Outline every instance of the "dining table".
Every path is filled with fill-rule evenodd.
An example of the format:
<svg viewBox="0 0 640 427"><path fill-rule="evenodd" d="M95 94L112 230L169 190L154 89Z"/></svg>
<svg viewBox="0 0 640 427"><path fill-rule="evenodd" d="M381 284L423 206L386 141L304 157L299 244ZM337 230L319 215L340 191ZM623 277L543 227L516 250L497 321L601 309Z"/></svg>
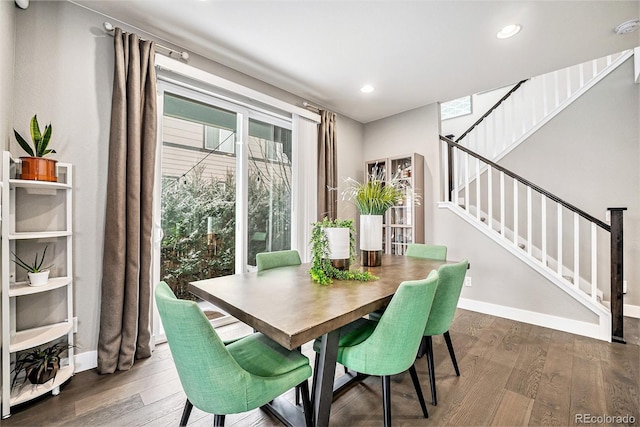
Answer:
<svg viewBox="0 0 640 427"><path fill-rule="evenodd" d="M319 361L315 367L317 380L312 395L312 419L315 426L328 426L334 391L334 382L340 327L383 307L388 304L402 281L426 278L430 271L435 270L448 262L436 260L385 254L379 267L365 267L355 264L351 268L370 272L378 278L371 281L334 280L330 285L322 285L314 282L309 274L310 264L282 267L256 272L248 272L196 281L189 284L189 290L198 297L215 305L289 350L293 350L312 340L319 339ZM263 408L274 414L287 425L301 426L305 424L301 409L285 399L277 399ZM343 381L353 378L353 373L345 373Z"/></svg>

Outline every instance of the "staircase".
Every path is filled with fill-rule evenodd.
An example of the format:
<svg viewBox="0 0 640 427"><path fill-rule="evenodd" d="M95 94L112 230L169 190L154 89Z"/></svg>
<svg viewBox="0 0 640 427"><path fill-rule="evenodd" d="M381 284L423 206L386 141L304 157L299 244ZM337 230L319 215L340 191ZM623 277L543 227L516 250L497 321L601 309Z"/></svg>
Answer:
<svg viewBox="0 0 640 427"><path fill-rule="evenodd" d="M443 136L440 137L446 157L444 168L446 201L442 205L455 213L542 275L596 315L599 323L586 335L609 341L623 342L622 264L622 215L625 208L609 207L610 225L600 220L501 166L497 162L633 55L631 50L618 54L519 82L485 114L455 141Z"/></svg>

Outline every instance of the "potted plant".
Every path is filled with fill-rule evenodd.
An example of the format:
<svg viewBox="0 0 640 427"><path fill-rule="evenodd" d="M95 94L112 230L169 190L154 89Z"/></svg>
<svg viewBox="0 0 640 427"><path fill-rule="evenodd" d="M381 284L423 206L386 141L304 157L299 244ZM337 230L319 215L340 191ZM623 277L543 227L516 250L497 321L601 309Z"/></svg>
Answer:
<svg viewBox="0 0 640 427"><path fill-rule="evenodd" d="M29 154L29 157L21 157L22 170L21 171L21 179L30 180L36 180L57 182L56 171L56 165L57 161L52 159L46 159L43 157L56 151L48 148L52 133L52 128L51 124L46 125L43 134L40 129L37 119L37 115L34 115L30 123L30 133L33 144L33 149L28 142L14 129L14 134L18 143L25 152Z"/></svg>
<svg viewBox="0 0 640 427"><path fill-rule="evenodd" d="M42 267L48 246L46 245L41 258L38 258L38 253L36 253L33 263L29 264L21 259L12 251L14 258L12 261L18 266L27 271L29 282L31 286L41 286L47 284L48 280L50 265L46 267Z"/></svg>
<svg viewBox="0 0 640 427"><path fill-rule="evenodd" d="M348 256L349 260L355 260L355 243L353 235L355 231L353 223L353 220L331 220L325 217L323 220L312 224L311 244L312 266L309 272L313 280L323 285L327 285L332 283L332 279L343 280L357 280L364 281L375 280L378 278L367 271L355 271L349 270L348 265L344 269L344 265L339 265L338 269L331 259L332 248L342 246L333 244L329 241L332 232L327 230L345 229L348 230ZM342 259L344 254L333 255L338 259Z"/></svg>
<svg viewBox="0 0 640 427"><path fill-rule="evenodd" d="M35 347L22 353L17 357L13 371L15 374L13 378L11 388L15 387L20 373L24 371L23 385L27 379L33 384L42 384L55 379L57 373L60 367L60 355L73 346L62 341L45 348Z"/></svg>
<svg viewBox="0 0 640 427"><path fill-rule="evenodd" d="M362 264L366 266L377 266L381 265L382 245L382 237L383 215L388 209L398 203L402 198L407 187L396 173L389 181L385 180L385 170L375 166L365 182L360 182L351 178L346 179L348 185L343 194L343 198L347 198L354 203L360 213L360 248L362 252Z"/></svg>

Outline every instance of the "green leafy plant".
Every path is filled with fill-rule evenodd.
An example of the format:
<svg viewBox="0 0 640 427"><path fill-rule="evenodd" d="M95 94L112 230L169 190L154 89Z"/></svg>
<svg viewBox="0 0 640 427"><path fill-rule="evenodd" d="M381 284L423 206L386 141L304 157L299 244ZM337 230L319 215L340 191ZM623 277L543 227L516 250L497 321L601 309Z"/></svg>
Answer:
<svg viewBox="0 0 640 427"><path fill-rule="evenodd" d="M34 384L42 384L50 380L54 380L60 367L60 355L73 346L64 342L60 342L45 348L36 347L20 354L16 360L13 372L15 373L13 378L11 388L15 387L21 372L24 371L25 375L22 381L23 385L27 379Z"/></svg>
<svg viewBox="0 0 640 427"><path fill-rule="evenodd" d="M341 280L350 280L369 281L378 279L379 278L367 271L339 270L332 265L329 256L329 243L324 228L337 228L342 227L350 229L350 259L355 261L355 242L354 235L355 231L353 220L331 220L326 217L323 220L312 224L312 232L310 241L312 253L312 265L309 272L313 280L318 283L324 285L332 284L332 279Z"/></svg>
<svg viewBox="0 0 640 427"><path fill-rule="evenodd" d="M347 178L347 187L343 192L343 199L347 199L353 202L361 214L366 215L382 215L391 207L397 204L402 198L406 191L409 187L401 180L397 174L392 177L390 181L385 181L384 170L374 166L373 173L369 175L368 179L364 182L360 182L351 178Z"/></svg>
<svg viewBox="0 0 640 427"><path fill-rule="evenodd" d="M30 122L30 132L33 143L34 150L30 145L14 128L14 134L17 141L24 151L28 153L32 157L43 157L48 154L55 153L55 150L48 148L52 132L52 128L51 123L45 126L44 132L40 132L40 127L37 120L37 115L34 115Z"/></svg>
<svg viewBox="0 0 640 427"><path fill-rule="evenodd" d="M21 259L13 252L11 252L15 259L12 260L16 265L24 269L28 272L33 273L38 273L48 269L52 266L50 265L46 267L42 267L48 246L46 245L41 258L38 258L38 253L36 252L34 261L31 264L27 263Z"/></svg>

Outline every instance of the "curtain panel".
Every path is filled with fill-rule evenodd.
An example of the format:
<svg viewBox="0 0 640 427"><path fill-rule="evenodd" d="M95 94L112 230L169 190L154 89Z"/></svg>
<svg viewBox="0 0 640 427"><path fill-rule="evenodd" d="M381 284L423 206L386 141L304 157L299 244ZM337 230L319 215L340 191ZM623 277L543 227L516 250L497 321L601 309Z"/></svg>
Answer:
<svg viewBox="0 0 640 427"><path fill-rule="evenodd" d="M338 187L337 178L337 153L336 114L325 110L320 110L321 121L318 132L318 220L322 220L325 216L331 219L336 219L337 215L337 191Z"/></svg>
<svg viewBox="0 0 640 427"><path fill-rule="evenodd" d="M109 152L109 157L101 300L100 329L98 347L98 371L103 374L112 373L116 370L128 370L138 358L151 356L151 304L152 210L157 131L156 100L156 79L154 65L155 50L153 42L141 40L137 35L125 33L116 27L114 37L115 57Z"/></svg>

